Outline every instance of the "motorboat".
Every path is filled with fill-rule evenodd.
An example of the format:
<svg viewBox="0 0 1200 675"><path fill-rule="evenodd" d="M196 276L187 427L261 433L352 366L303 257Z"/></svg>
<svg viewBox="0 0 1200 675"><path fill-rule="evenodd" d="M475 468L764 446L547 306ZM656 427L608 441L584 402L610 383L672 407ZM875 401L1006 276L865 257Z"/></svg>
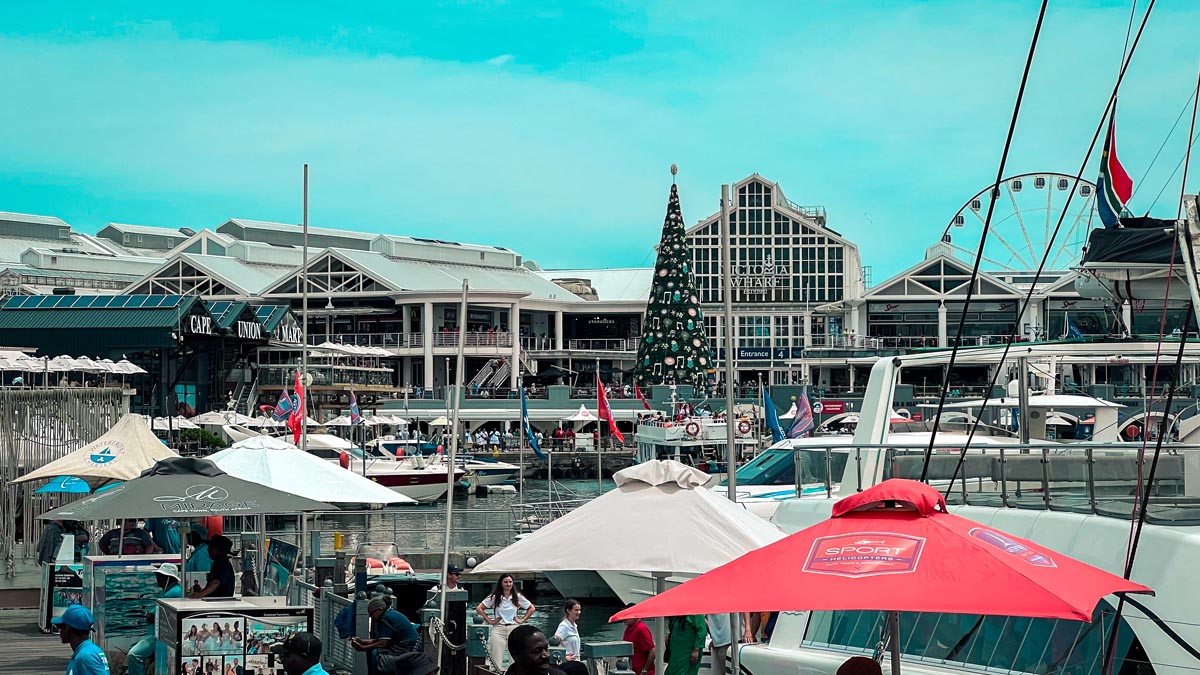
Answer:
<svg viewBox="0 0 1200 675"><path fill-rule="evenodd" d="M426 442L413 439L378 438L368 442L366 447L367 453L380 459L407 462L413 468L422 468L431 467L444 473L445 454L437 452L437 447ZM460 455L455 458L456 465L472 476L477 485L486 486L498 485L518 478L521 468L517 465L489 458L472 455ZM426 452L426 446L430 446L434 452Z"/></svg>
<svg viewBox="0 0 1200 675"><path fill-rule="evenodd" d="M347 440L331 434L309 433L305 437L306 451L325 460L338 463L348 470L353 471L419 502L435 502L447 493L447 473L444 468L428 466L417 467L409 463L381 459L365 454L362 449ZM226 433L243 435L243 438L258 435L250 430L230 425L225 427ZM467 474L463 469L456 469L453 481L455 484Z"/></svg>

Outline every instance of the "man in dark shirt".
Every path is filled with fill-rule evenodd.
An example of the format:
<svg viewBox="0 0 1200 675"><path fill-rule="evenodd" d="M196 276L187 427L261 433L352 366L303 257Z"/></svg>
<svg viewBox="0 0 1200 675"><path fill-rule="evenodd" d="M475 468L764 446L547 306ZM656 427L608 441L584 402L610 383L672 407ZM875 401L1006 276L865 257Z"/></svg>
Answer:
<svg viewBox="0 0 1200 675"><path fill-rule="evenodd" d="M528 624L521 624L511 631L508 638L508 647L512 663L503 675L565 675L562 670L552 666L549 659L549 643L544 633L535 626Z"/></svg>
<svg viewBox="0 0 1200 675"><path fill-rule="evenodd" d="M139 527L136 519L124 519L122 528L115 528L106 533L100 540L99 545L101 552L107 555L129 555L155 553L159 550L155 545L150 535L143 529Z"/></svg>
<svg viewBox="0 0 1200 675"><path fill-rule="evenodd" d="M399 667L407 654L416 650L419 640L418 632L409 619L397 610L389 608L388 602L384 598L376 596L368 602L367 611L373 622L377 638L365 640L354 636L351 641L353 648L358 651L375 651L375 661L378 670L383 673L410 672L413 668L412 664L406 663L402 671Z"/></svg>
<svg viewBox="0 0 1200 675"><path fill-rule="evenodd" d="M192 596L196 598L213 597L232 597L234 592L235 578L233 567L230 558L232 547L232 540L222 535L214 535L208 543L208 551L212 561L212 565L207 575L207 585Z"/></svg>

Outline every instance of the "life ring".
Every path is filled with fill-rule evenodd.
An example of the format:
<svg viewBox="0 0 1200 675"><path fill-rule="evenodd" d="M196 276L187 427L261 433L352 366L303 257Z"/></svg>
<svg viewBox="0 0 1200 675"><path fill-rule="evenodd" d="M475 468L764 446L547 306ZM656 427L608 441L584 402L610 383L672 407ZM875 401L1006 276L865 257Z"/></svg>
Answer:
<svg viewBox="0 0 1200 675"><path fill-rule="evenodd" d="M693 437L693 438L698 436L700 432L700 426L698 422L694 421L690 421L685 424L684 430L687 435Z"/></svg>
<svg viewBox="0 0 1200 675"><path fill-rule="evenodd" d="M739 421L737 426L737 430L740 435L745 435L749 434L752 428L750 422L744 420Z"/></svg>

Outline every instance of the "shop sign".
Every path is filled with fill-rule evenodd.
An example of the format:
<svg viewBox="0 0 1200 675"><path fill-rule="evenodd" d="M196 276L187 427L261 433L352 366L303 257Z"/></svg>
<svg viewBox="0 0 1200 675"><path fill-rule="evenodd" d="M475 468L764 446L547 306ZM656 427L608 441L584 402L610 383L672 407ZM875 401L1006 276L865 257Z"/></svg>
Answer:
<svg viewBox="0 0 1200 675"><path fill-rule="evenodd" d="M235 327L237 336L243 339L248 339L259 340L263 339L262 334L262 326L258 322L252 321L246 321L238 320Z"/></svg>
<svg viewBox="0 0 1200 675"><path fill-rule="evenodd" d="M845 401L829 400L823 400L821 403L822 410L820 411L824 414L832 415L841 414L846 411Z"/></svg>
<svg viewBox="0 0 1200 675"><path fill-rule="evenodd" d="M289 321L279 325L276 331L276 338L281 342L292 344L297 344L301 343L303 337L301 328L297 322Z"/></svg>
<svg viewBox="0 0 1200 675"><path fill-rule="evenodd" d="M768 254L763 262L740 263L731 265L731 284L733 288L740 289L744 295L766 295L769 290L786 287L791 268L787 264L776 263L772 255Z"/></svg>
<svg viewBox="0 0 1200 675"><path fill-rule="evenodd" d="M186 316L185 331L192 334L205 335L209 335L213 334L213 319L209 316L197 315L192 315Z"/></svg>
<svg viewBox="0 0 1200 675"><path fill-rule="evenodd" d="M738 360L770 360L772 356L772 350L768 347L740 347L737 351L737 356Z"/></svg>
<svg viewBox="0 0 1200 675"><path fill-rule="evenodd" d="M490 324L493 320L493 316L492 312L487 311L469 310L467 311L468 322L473 323L481 323ZM447 317L448 321L451 317Z"/></svg>

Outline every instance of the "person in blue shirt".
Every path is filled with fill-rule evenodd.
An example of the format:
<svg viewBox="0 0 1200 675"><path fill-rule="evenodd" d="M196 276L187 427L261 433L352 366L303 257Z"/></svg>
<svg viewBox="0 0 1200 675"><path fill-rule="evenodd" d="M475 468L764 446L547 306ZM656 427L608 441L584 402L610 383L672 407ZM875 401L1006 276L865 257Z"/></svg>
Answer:
<svg viewBox="0 0 1200 675"><path fill-rule="evenodd" d="M131 647L127 654L128 675L147 675L146 668L146 663L155 653L157 642L155 635L155 625L157 617L157 609L146 614L148 623L150 627L146 636ZM184 598L178 567L175 563L162 563L155 572L156 580L161 590L158 597L163 598Z"/></svg>
<svg viewBox="0 0 1200 675"><path fill-rule="evenodd" d="M400 612L391 608L385 599L377 596L368 602L367 612L374 624L377 638L365 640L357 637L351 639L352 647L358 651L374 651L377 670L382 673L395 673L402 655L416 650L419 640L418 632L409 619Z"/></svg>
<svg viewBox="0 0 1200 675"><path fill-rule="evenodd" d="M208 572L212 565L212 560L208 552L208 533L206 528L199 524L193 524L187 536L187 543L194 548L186 561L185 572Z"/></svg>
<svg viewBox="0 0 1200 675"><path fill-rule="evenodd" d="M57 629L62 643L71 645L73 652L66 670L66 675L110 675L109 665L104 651L89 638L95 622L92 612L82 605L75 604L68 607L61 616L53 618L51 622Z"/></svg>
<svg viewBox="0 0 1200 675"><path fill-rule="evenodd" d="M145 527L155 544L163 553L172 554L179 554L181 550L181 545L179 533L179 521L166 518L152 518L146 520Z"/></svg>
<svg viewBox="0 0 1200 675"><path fill-rule="evenodd" d="M322 649L322 643L316 636L309 632L297 632L289 635L280 643L273 645L270 651L279 657L285 673L289 675L326 675L325 671L320 664Z"/></svg>

